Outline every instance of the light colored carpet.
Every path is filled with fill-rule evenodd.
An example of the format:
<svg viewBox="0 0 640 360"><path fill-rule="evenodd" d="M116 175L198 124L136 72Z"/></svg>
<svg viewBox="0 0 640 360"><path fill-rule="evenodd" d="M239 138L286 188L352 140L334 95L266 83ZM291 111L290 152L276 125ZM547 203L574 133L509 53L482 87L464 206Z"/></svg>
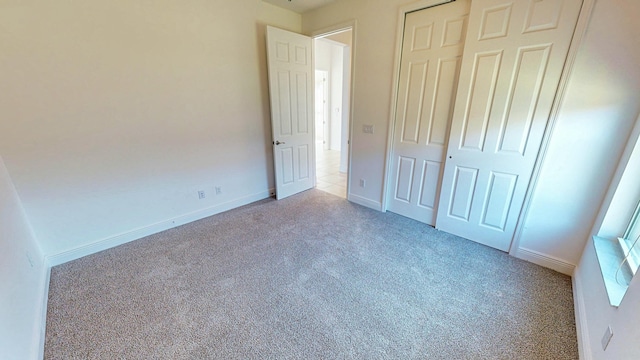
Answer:
<svg viewBox="0 0 640 360"><path fill-rule="evenodd" d="M47 359L431 359L578 359L570 278L391 213L376 212L315 189L280 201L265 200L52 268L48 308L45 353Z"/></svg>

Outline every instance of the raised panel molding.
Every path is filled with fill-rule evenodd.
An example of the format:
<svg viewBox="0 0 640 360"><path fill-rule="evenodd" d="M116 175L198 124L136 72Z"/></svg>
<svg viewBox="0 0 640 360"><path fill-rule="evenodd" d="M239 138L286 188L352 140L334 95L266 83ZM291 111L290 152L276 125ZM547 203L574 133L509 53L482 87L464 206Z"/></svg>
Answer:
<svg viewBox="0 0 640 360"><path fill-rule="evenodd" d="M441 163L439 162L425 160L423 163L423 167L418 205L430 209L435 209L435 205L437 200L438 188L441 169Z"/></svg>
<svg viewBox="0 0 640 360"><path fill-rule="evenodd" d="M522 33L527 33L539 31L549 30L557 28L561 14L564 0L540 0L536 1L532 1L528 10L525 25Z"/></svg>
<svg viewBox="0 0 640 360"><path fill-rule="evenodd" d="M294 169L293 148L282 148L280 152L282 164L282 176L283 184L289 184L294 182Z"/></svg>
<svg viewBox="0 0 640 360"><path fill-rule="evenodd" d="M307 92L308 84L309 80L307 74L303 73L296 73L296 98L297 102L296 106L297 110L297 121L298 133L308 133L309 131L307 119L309 109L308 108L307 100L308 96Z"/></svg>
<svg viewBox="0 0 640 360"><path fill-rule="evenodd" d="M480 27L480 32L478 40L485 40L498 38L507 36L513 3L506 4L487 9L485 9L482 15L482 23Z"/></svg>
<svg viewBox="0 0 640 360"><path fill-rule="evenodd" d="M475 191L478 173L478 169L456 166L451 195L450 206L448 210L448 216L468 222L470 217L473 195Z"/></svg>
<svg viewBox="0 0 640 360"><path fill-rule="evenodd" d="M427 141L427 145L433 144L443 146L446 144L448 132L448 125L452 115L458 74L459 65L461 57L457 57L446 59L439 59L436 80L432 110L430 115Z"/></svg>
<svg viewBox="0 0 640 360"><path fill-rule="evenodd" d="M504 231L508 213L513 197L518 177L518 175L494 172L491 172L484 203L481 225L500 231Z"/></svg>
<svg viewBox="0 0 640 360"><path fill-rule="evenodd" d="M299 46L295 46L295 63L301 65L307 65L308 58L307 53L307 49L303 47Z"/></svg>
<svg viewBox="0 0 640 360"><path fill-rule="evenodd" d="M445 47L458 45L462 43L464 39L464 35L466 32L466 26L468 17L466 15L465 17L450 19L445 20L444 26L441 46Z"/></svg>
<svg viewBox="0 0 640 360"><path fill-rule="evenodd" d="M431 48L433 29L433 23L430 24L414 28L413 33L412 46L411 51L418 51L427 50Z"/></svg>
<svg viewBox="0 0 640 360"><path fill-rule="evenodd" d="M275 57L277 61L288 63L289 61L289 43L277 42L276 45L276 55Z"/></svg>
<svg viewBox="0 0 640 360"><path fill-rule="evenodd" d="M298 179L306 179L310 177L310 165L308 162L309 156L309 149L306 144L298 147L298 162L299 174Z"/></svg>
<svg viewBox="0 0 640 360"><path fill-rule="evenodd" d="M524 156L533 119L535 115L535 110L543 83L545 73L548 63L551 44L540 46L519 48L516 65L512 79L510 92L512 95L508 102L506 110L502 119L498 152L515 153Z"/></svg>
<svg viewBox="0 0 640 360"><path fill-rule="evenodd" d="M395 198L402 201L406 202L410 202L411 196L411 191L413 182L413 178L415 169L416 158L399 157L397 173L397 181L395 194Z"/></svg>
<svg viewBox="0 0 640 360"><path fill-rule="evenodd" d="M404 110L404 114L402 118L403 123L402 128L403 128L401 141L417 144L419 139L420 126L423 108L423 104L426 80L429 63L427 61L420 63L411 63L409 68L408 81L405 98Z"/></svg>
<svg viewBox="0 0 640 360"><path fill-rule="evenodd" d="M290 91L290 73L287 71L279 71L277 75L278 75L277 85L279 94L279 103L278 111L280 122L280 130L281 134L286 135L291 135L293 130L292 128L291 107L290 101L288 95Z"/></svg>
<svg viewBox="0 0 640 360"><path fill-rule="evenodd" d="M467 150L483 151L488 124L501 62L502 55L502 51L491 51L493 52L480 53L476 54L473 69L472 81L469 94L463 121L463 131L459 148Z"/></svg>

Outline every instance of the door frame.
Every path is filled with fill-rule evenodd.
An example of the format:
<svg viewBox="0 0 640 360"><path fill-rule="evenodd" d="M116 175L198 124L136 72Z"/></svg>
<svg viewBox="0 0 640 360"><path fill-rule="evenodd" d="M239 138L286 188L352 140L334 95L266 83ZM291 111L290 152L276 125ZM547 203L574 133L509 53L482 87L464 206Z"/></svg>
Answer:
<svg viewBox="0 0 640 360"><path fill-rule="evenodd" d="M351 187L350 180L351 176L352 152L353 120L354 109L353 109L355 85L356 44L357 34L356 30L358 22L354 19L313 31L309 36L314 40L318 38L326 36L344 31L351 30L350 68L349 89L348 137L347 142L347 149L348 153L347 164L347 192L346 196L347 200L352 201L351 196ZM315 147L314 145L313 154L313 158L314 168L317 161ZM314 51L314 71L315 69L315 49ZM315 133L315 117L313 129ZM313 80L315 85L315 70ZM316 178L314 178L314 187L316 184Z"/></svg>
<svg viewBox="0 0 640 360"><path fill-rule="evenodd" d="M520 250L520 241L527 216L537 184L543 163L547 153L551 137L560 112L570 77L573 71L577 54L587 29L596 0L583 0L581 9L571 42L549 118L546 125L539 152L534 165L529 185L526 191L522 208L518 216L513 238L508 253L516 257L520 258L555 269L559 267L565 268L566 264L560 261L552 264L550 259L535 252L524 249ZM396 115L402 46L402 41L405 28L405 17L408 13L448 3L456 0L423 0L399 8L396 35L396 47L394 59L394 65L391 102L388 128L387 149L385 158L382 200L382 209L385 213L388 208L388 188L391 182L392 170L393 143Z"/></svg>
<svg viewBox="0 0 640 360"><path fill-rule="evenodd" d="M329 132L329 128L330 124L329 121L330 103L328 99L329 92L328 87L329 89L328 79L324 86L323 100L326 102L322 104L323 117L324 123L322 127L323 143L323 150L325 150L326 138ZM318 72L321 72L325 74L327 79L329 78L329 72L325 70L319 70L314 66L314 107L314 116L313 121L316 132L314 137L314 141L316 141L317 137L318 124L316 123L317 117L317 89ZM316 50L314 47L314 57L315 59ZM314 44L315 47L315 41Z"/></svg>

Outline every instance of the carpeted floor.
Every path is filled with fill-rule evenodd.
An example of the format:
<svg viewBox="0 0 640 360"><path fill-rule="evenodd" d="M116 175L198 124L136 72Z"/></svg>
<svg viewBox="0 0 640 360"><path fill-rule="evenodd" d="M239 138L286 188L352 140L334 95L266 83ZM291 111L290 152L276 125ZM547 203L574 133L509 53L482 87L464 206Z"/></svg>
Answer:
<svg viewBox="0 0 640 360"><path fill-rule="evenodd" d="M45 353L47 359L475 359L578 359L570 278L391 213L376 212L315 189L280 201L265 200L52 268L48 307Z"/></svg>

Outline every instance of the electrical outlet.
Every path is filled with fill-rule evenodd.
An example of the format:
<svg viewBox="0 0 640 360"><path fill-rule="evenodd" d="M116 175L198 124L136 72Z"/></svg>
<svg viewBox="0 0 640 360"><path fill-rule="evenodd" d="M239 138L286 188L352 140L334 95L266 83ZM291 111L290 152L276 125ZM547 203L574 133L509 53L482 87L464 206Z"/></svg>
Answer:
<svg viewBox="0 0 640 360"><path fill-rule="evenodd" d="M201 190L199 191L198 192L198 198L200 199L204 199L205 197L205 191Z"/></svg>
<svg viewBox="0 0 640 360"><path fill-rule="evenodd" d="M365 188L366 184L366 181L364 179L360 179L359 184L360 187Z"/></svg>
<svg viewBox="0 0 640 360"><path fill-rule="evenodd" d="M222 193L221 187L215 187L216 196L217 195L218 195Z"/></svg>
<svg viewBox="0 0 640 360"><path fill-rule="evenodd" d="M364 125L363 126L363 133L373 134L374 132L374 125L370 125L366 124Z"/></svg>
<svg viewBox="0 0 640 360"><path fill-rule="evenodd" d="M601 340L601 342L603 350L607 350L606 349L613 335L613 332L611 326L608 326Z"/></svg>

